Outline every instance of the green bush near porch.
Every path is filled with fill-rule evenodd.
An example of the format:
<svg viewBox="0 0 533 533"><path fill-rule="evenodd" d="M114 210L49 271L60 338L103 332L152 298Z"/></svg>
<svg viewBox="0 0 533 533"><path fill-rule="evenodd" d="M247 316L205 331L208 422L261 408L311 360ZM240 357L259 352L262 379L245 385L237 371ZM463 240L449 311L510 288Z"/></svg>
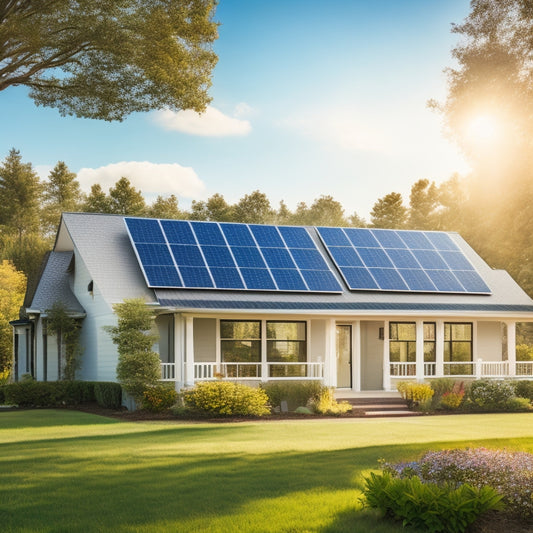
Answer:
<svg viewBox="0 0 533 533"><path fill-rule="evenodd" d="M280 409L283 401L287 402L288 411L293 412L299 407L307 407L310 402L314 399L319 398L323 391L329 389L317 381L303 381L301 382L275 382L263 384L261 386L268 396L270 406L274 409Z"/></svg>

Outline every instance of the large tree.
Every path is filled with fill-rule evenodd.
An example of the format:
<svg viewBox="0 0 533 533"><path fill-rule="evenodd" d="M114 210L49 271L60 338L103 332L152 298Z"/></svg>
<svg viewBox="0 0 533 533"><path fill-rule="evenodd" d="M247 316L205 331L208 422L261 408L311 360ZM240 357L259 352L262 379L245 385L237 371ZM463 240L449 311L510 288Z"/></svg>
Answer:
<svg viewBox="0 0 533 533"><path fill-rule="evenodd" d="M48 179L44 184L43 201L43 212L42 214L43 226L46 232L54 232L57 228L60 218L62 212L70 212L77 211L81 208L82 195L76 174L70 171L64 162L59 161L49 174Z"/></svg>
<svg viewBox="0 0 533 533"><path fill-rule="evenodd" d="M236 222L259 224L271 223L274 219L275 213L266 194L262 193L258 190L257 190L242 197L234 207L233 214L233 220Z"/></svg>
<svg viewBox="0 0 533 533"><path fill-rule="evenodd" d="M141 216L145 214L146 206L144 198L141 191L132 186L128 178L122 177L115 184L115 186L109 189L109 193L110 211L111 213L134 216L134 215Z"/></svg>
<svg viewBox="0 0 533 533"><path fill-rule="evenodd" d="M9 322L18 318L20 308L23 302L26 286L26 278L24 274L16 269L11 262L5 260L0 263L0 378L2 373L11 369L13 356L13 332Z"/></svg>
<svg viewBox="0 0 533 533"><path fill-rule="evenodd" d="M407 210L403 203L401 194L394 192L388 194L382 198L378 199L374 205L370 214L372 226L376 228L386 228L399 229L405 226L407 218Z"/></svg>
<svg viewBox="0 0 533 533"><path fill-rule="evenodd" d="M23 235L37 231L40 225L40 206L42 187L38 176L30 163L24 163L19 151L13 148L0 166L0 224L9 232L15 233L21 241Z"/></svg>
<svg viewBox="0 0 533 533"><path fill-rule="evenodd" d="M217 59L211 47L217 36L217 24L212 20L216 2L212 0L49 0L4 0L0 5L0 91L12 86L27 86L36 104L58 108L61 114L108 120L121 120L130 113L161 108L204 110L210 99L207 93L212 70Z"/></svg>

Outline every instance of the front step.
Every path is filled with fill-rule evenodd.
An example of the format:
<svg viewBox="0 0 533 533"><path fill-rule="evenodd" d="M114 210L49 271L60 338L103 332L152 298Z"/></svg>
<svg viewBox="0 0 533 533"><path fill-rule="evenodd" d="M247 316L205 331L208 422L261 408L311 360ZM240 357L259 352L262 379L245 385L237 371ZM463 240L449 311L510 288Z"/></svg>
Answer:
<svg viewBox="0 0 533 533"><path fill-rule="evenodd" d="M345 401L351 404L355 410L360 411L363 416L368 417L397 417L416 416L420 414L409 410L405 401L398 395L377 396L373 394L367 395L356 393L351 397L344 391L336 396L337 401Z"/></svg>

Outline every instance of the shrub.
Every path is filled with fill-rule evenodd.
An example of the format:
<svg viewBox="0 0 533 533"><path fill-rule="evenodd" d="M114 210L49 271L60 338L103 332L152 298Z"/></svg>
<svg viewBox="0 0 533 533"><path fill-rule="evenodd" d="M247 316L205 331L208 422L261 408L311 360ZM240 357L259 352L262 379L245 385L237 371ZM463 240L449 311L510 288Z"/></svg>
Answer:
<svg viewBox="0 0 533 533"><path fill-rule="evenodd" d="M516 346L516 360L519 361L529 361L533 360L533 346L531 346L527 344L520 344Z"/></svg>
<svg viewBox="0 0 533 533"><path fill-rule="evenodd" d="M533 381L520 380L522 381L517 381L513 383L516 396L523 398L527 398L531 401L533 401Z"/></svg>
<svg viewBox="0 0 533 533"><path fill-rule="evenodd" d="M469 397L474 408L485 411L499 411L506 410L508 401L515 396L514 388L509 382L492 380L479 380L473 382L470 387L469 393Z"/></svg>
<svg viewBox="0 0 533 533"><path fill-rule="evenodd" d="M143 396L142 407L152 412L160 412L171 407L176 403L178 396L177 392L172 388L166 385L158 385L150 387L144 391Z"/></svg>
<svg viewBox="0 0 533 533"><path fill-rule="evenodd" d="M193 388L182 393L182 397L185 407L203 416L262 416L270 413L268 406L268 397L264 390L229 382L219 381L215 382L200 382Z"/></svg>
<svg viewBox="0 0 533 533"><path fill-rule="evenodd" d="M98 382L94 384L94 392L95 398L99 406L112 409L118 409L121 407L122 399L122 389L119 383L111 382Z"/></svg>
<svg viewBox="0 0 533 533"><path fill-rule="evenodd" d="M409 409L419 406L427 407L434 394L434 391L430 385L426 384L410 382L398 382L397 388L403 399L407 402Z"/></svg>
<svg viewBox="0 0 533 533"><path fill-rule="evenodd" d="M424 482L433 482L441 484L451 484L456 487L466 483L478 488L489 485L496 489L503 497L506 513L530 519L533 515L533 500L531 494L531 489L533 485L533 454L522 452L513 452L502 450L491 450L483 448L475 449L454 449L428 452L419 460L414 462L383 465L385 472L405 478L415 475L419 476Z"/></svg>
<svg viewBox="0 0 533 533"><path fill-rule="evenodd" d="M461 405L465 396L465 390L463 382L454 382L452 389L443 393L440 399L439 406L445 409L450 410L454 410L458 409Z"/></svg>
<svg viewBox="0 0 533 533"><path fill-rule="evenodd" d="M316 381L309 381L305 382L296 382L274 383L262 384L261 387L266 393L268 397L270 406L274 408L280 407L282 401L286 401L288 406L289 411L293 411L301 406L306 407L312 399L318 397L325 388L322 384Z"/></svg>
<svg viewBox="0 0 533 533"><path fill-rule="evenodd" d="M486 486L479 488L464 484L456 488L450 485L439 485L435 483L424 483L416 476L401 479L393 477L390 473L386 472L380 475L373 473L365 481L366 485L363 493L368 506L381 510L385 515L402 521L404 526L412 526L430 532L462 533L483 513L489 510L500 508L501 496L492 488Z"/></svg>
<svg viewBox="0 0 533 533"><path fill-rule="evenodd" d="M312 398L309 404L313 411L319 414L338 415L351 411L352 407L347 401L337 402L334 397L333 390L327 387L323 387L318 395Z"/></svg>

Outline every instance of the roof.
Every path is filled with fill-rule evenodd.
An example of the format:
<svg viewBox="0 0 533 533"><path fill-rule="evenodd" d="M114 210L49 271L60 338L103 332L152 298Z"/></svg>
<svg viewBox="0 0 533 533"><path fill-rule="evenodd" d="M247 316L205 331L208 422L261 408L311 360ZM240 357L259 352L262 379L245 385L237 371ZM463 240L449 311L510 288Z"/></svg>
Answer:
<svg viewBox="0 0 533 533"><path fill-rule="evenodd" d="M73 251L57 252L54 251L49 253L36 289L30 304L28 307L33 310L44 312L52 306L55 302L62 302L70 313L85 314L84 310L70 288L69 279L69 268L73 258Z"/></svg>
<svg viewBox="0 0 533 533"><path fill-rule="evenodd" d="M113 304L129 297L143 297L149 302L172 310L206 312L216 310L239 311L275 311L336 314L353 312L397 314L402 311L421 312L486 313L504 315L533 313L533 301L505 271L492 269L457 233L449 232L449 236L471 262L491 290L491 294L453 294L365 291L349 290L340 274L331 261L316 233L316 228L307 228L331 267L343 289L341 294L268 292L206 289L148 289L128 235L123 216L81 213L65 213L56 239L55 252L77 249L102 295Z"/></svg>

